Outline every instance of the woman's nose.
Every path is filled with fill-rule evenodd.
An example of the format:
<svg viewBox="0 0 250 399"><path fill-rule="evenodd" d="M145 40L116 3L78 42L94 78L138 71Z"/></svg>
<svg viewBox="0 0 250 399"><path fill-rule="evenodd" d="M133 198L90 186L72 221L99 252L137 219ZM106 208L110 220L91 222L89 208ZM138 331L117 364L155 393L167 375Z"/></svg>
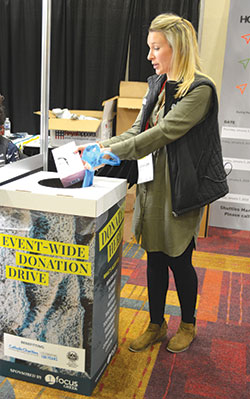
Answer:
<svg viewBox="0 0 250 399"><path fill-rule="evenodd" d="M149 60L153 59L152 58L152 53L150 49L147 56L148 61Z"/></svg>

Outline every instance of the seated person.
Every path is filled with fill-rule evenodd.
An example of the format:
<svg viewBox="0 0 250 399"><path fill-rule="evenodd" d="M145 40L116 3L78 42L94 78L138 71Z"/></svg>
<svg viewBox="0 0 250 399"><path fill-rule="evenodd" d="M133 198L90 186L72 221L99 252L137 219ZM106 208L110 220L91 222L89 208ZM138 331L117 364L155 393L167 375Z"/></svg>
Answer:
<svg viewBox="0 0 250 399"><path fill-rule="evenodd" d="M6 164L14 162L22 158L19 150L17 146L9 139L1 135L0 136L0 167L4 166ZM5 112L3 104L2 105L4 98L1 94L0 97L0 126L4 124L5 116Z"/></svg>

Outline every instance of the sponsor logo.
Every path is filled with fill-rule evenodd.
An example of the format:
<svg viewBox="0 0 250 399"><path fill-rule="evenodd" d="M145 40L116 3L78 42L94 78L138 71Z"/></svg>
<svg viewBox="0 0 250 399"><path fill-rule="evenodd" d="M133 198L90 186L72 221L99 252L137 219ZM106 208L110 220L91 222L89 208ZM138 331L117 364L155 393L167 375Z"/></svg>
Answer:
<svg viewBox="0 0 250 399"><path fill-rule="evenodd" d="M78 382L74 380L66 379L59 376L56 376L56 377L51 374L47 374L45 377L45 381L50 385L60 384L64 388L71 390L77 391L78 389Z"/></svg>
<svg viewBox="0 0 250 399"><path fill-rule="evenodd" d="M21 353L34 356L38 356L40 354L36 351L27 349L27 348L20 346L18 346L10 344L8 346L9 351L10 350L11 350Z"/></svg>
<svg viewBox="0 0 250 399"><path fill-rule="evenodd" d="M67 353L67 358L72 361L74 361L78 360L79 357L78 356L76 352L75 351L71 351Z"/></svg>
<svg viewBox="0 0 250 399"><path fill-rule="evenodd" d="M45 381L50 385L54 385L56 381L55 377L53 375L49 374L48 373L45 377Z"/></svg>
<svg viewBox="0 0 250 399"><path fill-rule="evenodd" d="M77 361L79 358L78 354L74 351L70 351L67 353L67 357L69 361L68 364L71 367L76 367L78 366Z"/></svg>

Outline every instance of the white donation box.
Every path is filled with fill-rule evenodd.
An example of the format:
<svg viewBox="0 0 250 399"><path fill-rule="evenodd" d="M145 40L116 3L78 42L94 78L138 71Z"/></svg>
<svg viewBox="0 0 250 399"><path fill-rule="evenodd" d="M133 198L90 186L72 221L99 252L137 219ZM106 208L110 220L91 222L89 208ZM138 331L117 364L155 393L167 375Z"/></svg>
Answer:
<svg viewBox="0 0 250 399"><path fill-rule="evenodd" d="M0 367L0 375L80 394L90 395L117 349L121 266L126 180L101 177L94 177L93 186L85 188L79 187L63 188L56 172L39 172L0 187Z"/></svg>

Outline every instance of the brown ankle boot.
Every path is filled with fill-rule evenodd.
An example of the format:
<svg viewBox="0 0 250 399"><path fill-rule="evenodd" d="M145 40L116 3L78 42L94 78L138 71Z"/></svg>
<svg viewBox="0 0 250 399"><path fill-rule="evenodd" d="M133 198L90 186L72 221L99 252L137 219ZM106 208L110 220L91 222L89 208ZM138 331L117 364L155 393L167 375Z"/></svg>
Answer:
<svg viewBox="0 0 250 399"><path fill-rule="evenodd" d="M139 352L144 350L150 346L157 342L163 341L166 337L167 331L167 324L165 319L160 327L158 324L150 323L146 331L139 337L130 343L129 350L135 352Z"/></svg>
<svg viewBox="0 0 250 399"><path fill-rule="evenodd" d="M175 336L170 339L166 348L169 351L175 353L182 352L188 349L190 345L194 339L196 335L196 328L194 324L192 323L186 323L182 321L181 322L179 328Z"/></svg>

